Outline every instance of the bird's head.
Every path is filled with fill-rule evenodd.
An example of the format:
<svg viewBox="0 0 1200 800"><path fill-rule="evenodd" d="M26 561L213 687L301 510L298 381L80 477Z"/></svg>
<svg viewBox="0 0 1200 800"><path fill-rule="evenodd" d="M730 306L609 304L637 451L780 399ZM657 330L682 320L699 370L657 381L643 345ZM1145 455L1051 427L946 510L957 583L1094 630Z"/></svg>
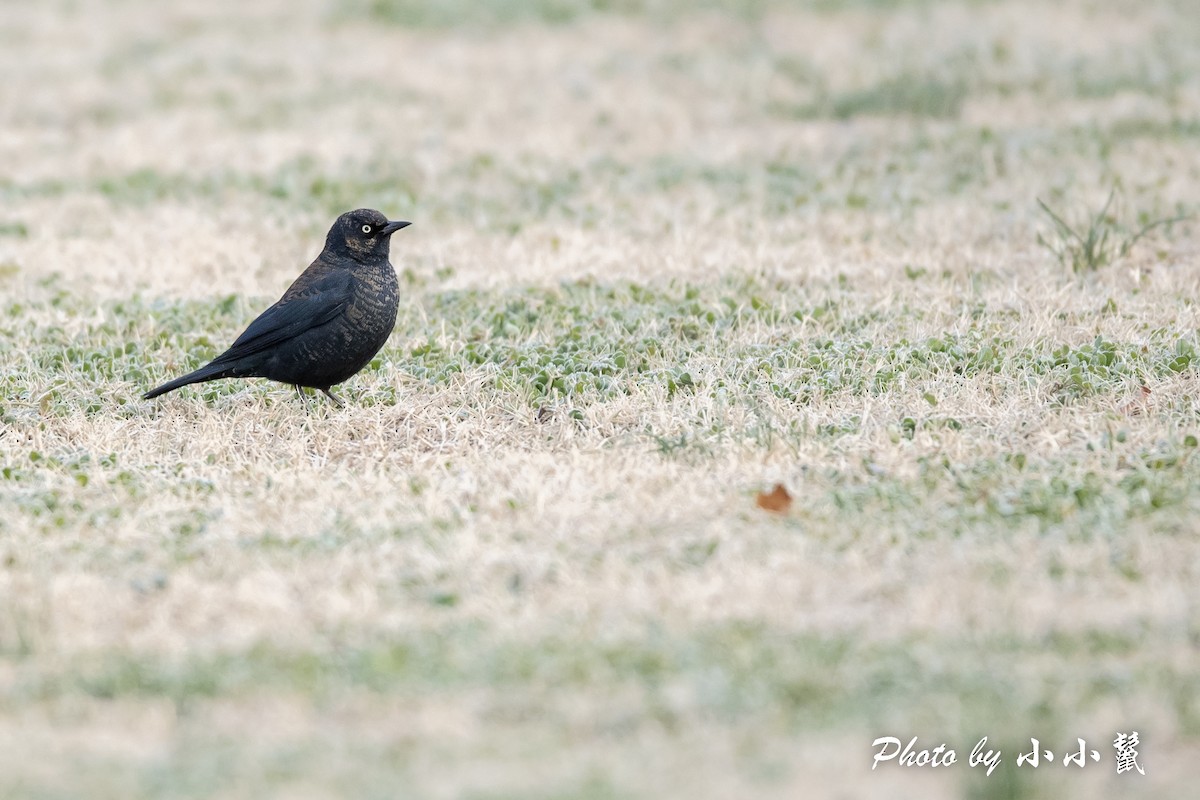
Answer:
<svg viewBox="0 0 1200 800"><path fill-rule="evenodd" d="M371 209L359 209L342 214L335 222L327 235L326 250L339 255L347 256L357 261L366 262L388 258L390 237L395 232L411 224L407 221L389 221L381 212Z"/></svg>

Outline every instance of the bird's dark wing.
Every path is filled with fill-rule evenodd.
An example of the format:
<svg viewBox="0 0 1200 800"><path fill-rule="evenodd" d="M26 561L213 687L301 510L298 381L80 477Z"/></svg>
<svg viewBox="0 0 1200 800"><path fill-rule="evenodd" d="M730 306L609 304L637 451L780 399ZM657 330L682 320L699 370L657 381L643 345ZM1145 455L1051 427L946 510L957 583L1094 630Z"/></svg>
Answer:
<svg viewBox="0 0 1200 800"><path fill-rule="evenodd" d="M325 324L343 312L349 304L352 294L352 278L348 270L337 270L322 277L299 292L289 293L255 319L226 352L213 361L227 363L260 353L274 346L292 339L308 330Z"/></svg>

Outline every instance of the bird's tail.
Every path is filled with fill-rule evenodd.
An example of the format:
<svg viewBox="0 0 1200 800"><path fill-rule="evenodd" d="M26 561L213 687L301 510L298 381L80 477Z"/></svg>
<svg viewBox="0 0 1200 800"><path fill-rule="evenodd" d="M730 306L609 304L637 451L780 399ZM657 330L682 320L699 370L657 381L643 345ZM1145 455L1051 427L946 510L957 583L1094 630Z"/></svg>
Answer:
<svg viewBox="0 0 1200 800"><path fill-rule="evenodd" d="M186 385L214 380L230 376L232 372L227 364L211 363L192 372L163 384L145 393L142 399L151 399Z"/></svg>

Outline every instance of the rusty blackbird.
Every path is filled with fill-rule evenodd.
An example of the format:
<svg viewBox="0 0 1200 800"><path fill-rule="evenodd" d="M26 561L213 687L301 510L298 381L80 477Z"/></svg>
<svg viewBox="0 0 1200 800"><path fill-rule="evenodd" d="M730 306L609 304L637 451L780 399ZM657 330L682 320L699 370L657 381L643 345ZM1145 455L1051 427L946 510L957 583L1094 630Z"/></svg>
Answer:
<svg viewBox="0 0 1200 800"><path fill-rule="evenodd" d="M185 385L232 377L261 377L293 385L303 399L303 386L318 389L341 407L343 403L329 390L363 369L384 345L394 326L398 307L398 281L389 259L390 235L412 223L389 220L377 210L360 209L342 214L329 230L323 251L274 304L251 323L229 349L204 366L145 393L144 399L153 398Z"/></svg>

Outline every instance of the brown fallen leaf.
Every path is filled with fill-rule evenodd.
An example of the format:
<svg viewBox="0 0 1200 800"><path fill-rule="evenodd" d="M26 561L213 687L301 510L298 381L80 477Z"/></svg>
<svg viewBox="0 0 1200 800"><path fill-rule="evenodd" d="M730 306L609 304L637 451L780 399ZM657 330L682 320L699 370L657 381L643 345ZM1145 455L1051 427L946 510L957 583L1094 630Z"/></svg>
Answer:
<svg viewBox="0 0 1200 800"><path fill-rule="evenodd" d="M776 513L786 513L789 509L792 503L792 498L786 489L783 484L776 484L772 491L768 492L760 492L756 498L756 505L765 510Z"/></svg>
<svg viewBox="0 0 1200 800"><path fill-rule="evenodd" d="M1151 390L1146 386L1142 384L1139 396L1122 405L1119 409L1120 413L1131 416L1141 414L1148 410L1150 403Z"/></svg>

